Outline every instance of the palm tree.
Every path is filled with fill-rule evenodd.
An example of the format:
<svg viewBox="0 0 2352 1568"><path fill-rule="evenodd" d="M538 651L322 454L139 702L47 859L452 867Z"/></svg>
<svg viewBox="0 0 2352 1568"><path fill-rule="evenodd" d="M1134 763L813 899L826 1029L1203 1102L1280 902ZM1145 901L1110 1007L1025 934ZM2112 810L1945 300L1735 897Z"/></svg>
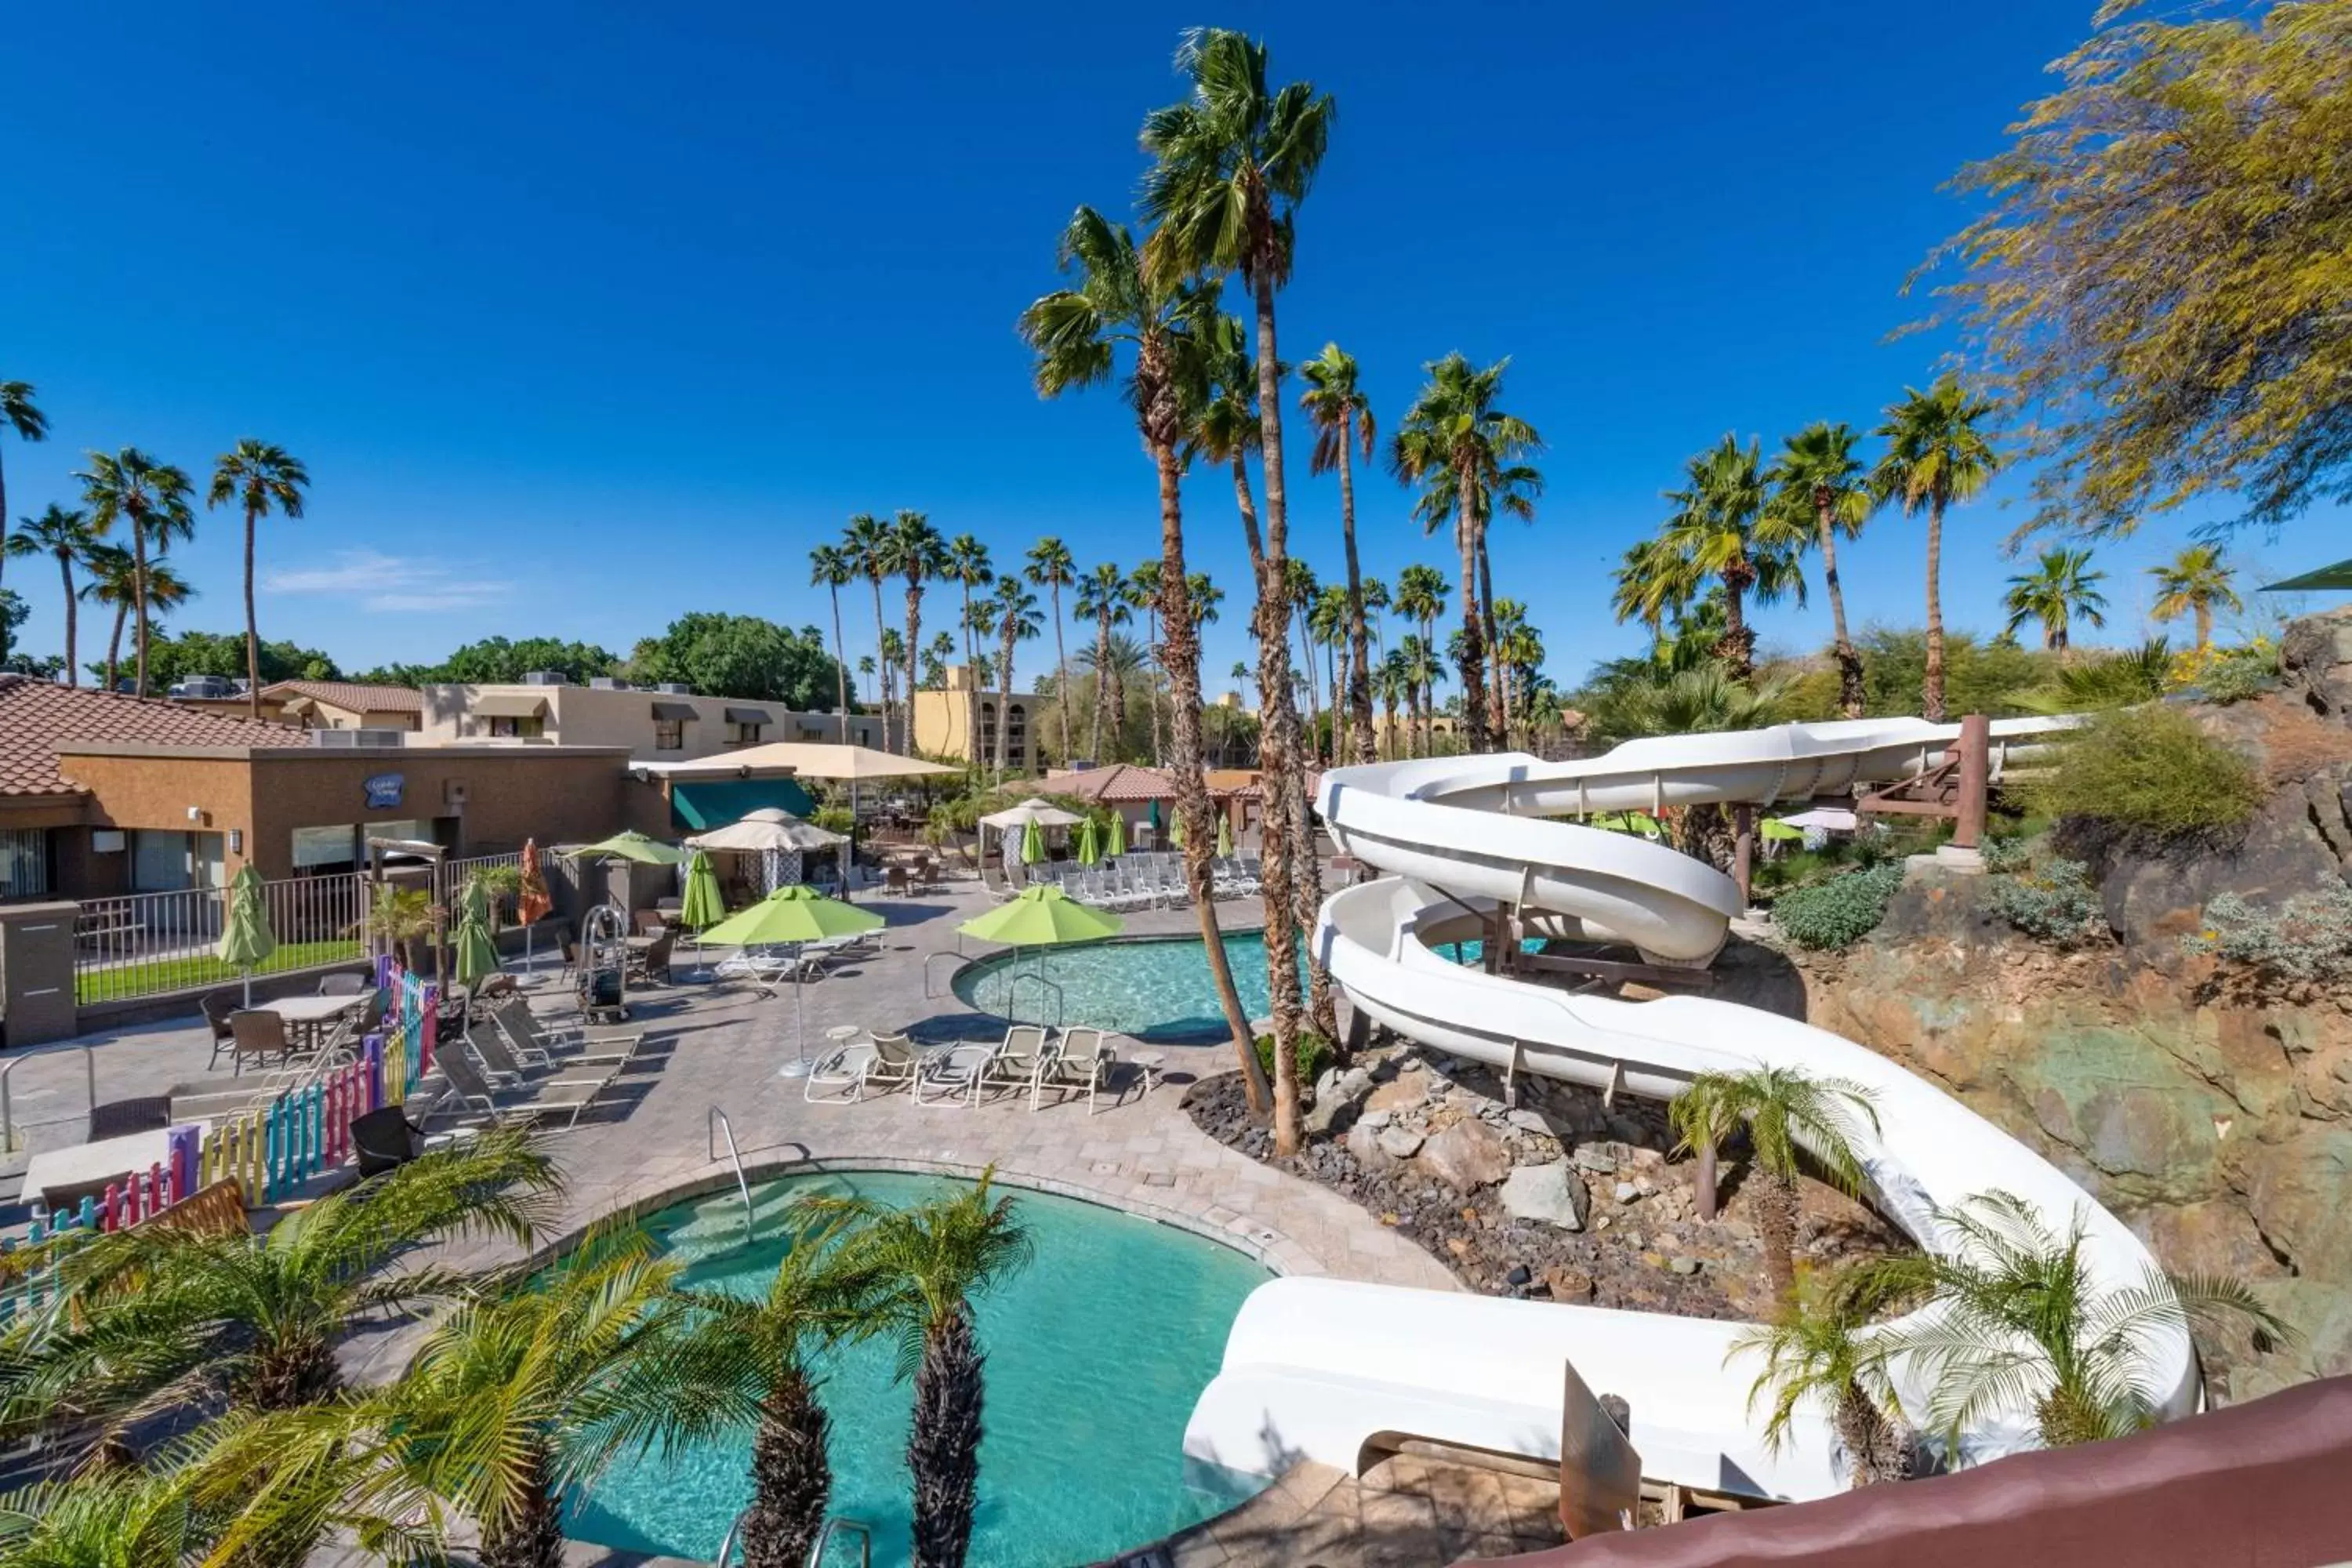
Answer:
<svg viewBox="0 0 2352 1568"><path fill-rule="evenodd" d="M1790 1443L1798 1414L1809 1405L1828 1407L1854 1487L1907 1479L1916 1473L1919 1458L1916 1436L1905 1426L1888 1367L1887 1338L1870 1328L1871 1291L1857 1288L1864 1271L1855 1269L1826 1281L1809 1270L1801 1270L1794 1292L1769 1322L1745 1328L1730 1344L1726 1360L1750 1353L1762 1356L1765 1364L1748 1392L1749 1410L1769 1394L1772 1407L1761 1433L1769 1451L1779 1453Z"/></svg>
<svg viewBox="0 0 2352 1568"><path fill-rule="evenodd" d="M1293 556L1286 563L1289 626L1297 635L1304 689L1308 700L1307 722L1308 753L1319 752L1321 726L1320 683L1315 654L1316 642L1307 617L1323 590L1311 567L1303 560Z"/></svg>
<svg viewBox="0 0 2352 1568"><path fill-rule="evenodd" d="M1849 1194L1859 1194L1867 1179L1853 1144L1863 1122L1875 1134L1878 1125L1871 1090L1842 1078L1815 1079L1798 1069L1761 1066L1739 1072L1699 1074L1668 1106L1669 1121L1684 1147L1699 1155L1697 1184L1701 1217L1713 1218L1717 1199L1713 1173L1715 1151L1736 1131L1745 1125L1757 1174L1762 1179L1756 1210L1769 1280L1776 1301L1788 1301L1793 1293L1800 1148L1810 1153L1832 1183Z"/></svg>
<svg viewBox="0 0 2352 1568"><path fill-rule="evenodd" d="M870 689L875 690L877 707L879 703L877 658L872 655L862 655L857 661L857 673L867 679Z"/></svg>
<svg viewBox="0 0 2352 1568"><path fill-rule="evenodd" d="M1155 557L1140 563L1129 573L1127 590L1130 609L1144 616L1146 627L1144 647L1154 668L1147 671L1147 703L1152 737L1152 762L1157 766L1165 766L1166 759L1159 692L1160 662L1163 658L1159 623L1160 591L1162 563Z"/></svg>
<svg viewBox="0 0 2352 1568"><path fill-rule="evenodd" d="M839 596L840 589L858 575L856 561L849 550L839 545L821 544L810 550L811 584L828 588L831 598L839 721L838 737L841 743L848 743L847 721L849 714L848 671L844 643Z"/></svg>
<svg viewBox="0 0 2352 1568"><path fill-rule="evenodd" d="M2087 570L2091 551L2056 548L2041 554L2036 573L2011 575L2003 604L2009 615L2006 630L2011 634L2031 620L2041 622L2045 650L2063 653L2070 645L2070 623L2077 616L2095 627L2104 626L2106 600L2095 588L2106 574Z"/></svg>
<svg viewBox="0 0 2352 1568"><path fill-rule="evenodd" d="M1192 83L1188 98L1148 116L1139 141L1155 163L1146 174L1141 204L1154 228L1150 270L1167 279L1238 273L1253 300L1256 407L1265 503L1263 549L1250 530L1258 607L1261 775L1265 808L1261 832L1262 879L1276 1079L1277 1147L1294 1143L1297 1105L1295 1061L1300 997L1292 959L1302 880L1297 859L1317 887L1312 839L1299 831L1307 813L1297 714L1291 689L1283 605L1288 584L1288 517L1275 298L1290 275L1297 214L1323 159L1337 107L1304 81L1272 87L1266 47L1230 29L1202 28L1184 33L1174 63Z"/></svg>
<svg viewBox="0 0 2352 1568"><path fill-rule="evenodd" d="M988 548L974 535L968 532L956 535L945 547L941 577L958 584L961 589L964 661L967 668L965 731L970 740L972 760L976 767L982 759L978 722L980 686L973 653L973 636L977 629L973 618L972 589L993 583L995 574Z"/></svg>
<svg viewBox="0 0 2352 1568"><path fill-rule="evenodd" d="M1688 460L1685 488L1665 494L1675 509L1660 531L1659 544L1667 554L1686 563L1690 579L1719 583L1724 594L1726 629L1717 649L1739 681L1752 679L1755 634L1745 615L1748 603L1769 604L1792 592L1801 605L1806 595L1798 556L1810 539L1810 520L1769 505L1758 442L1743 447L1728 434L1712 448Z"/></svg>
<svg viewBox="0 0 2352 1568"><path fill-rule="evenodd" d="M2208 543L2187 547L2170 562L2147 569L2157 582L2158 595L2151 612L2158 621L2171 621L2186 614L2195 616L2196 651L2201 656L2210 650L2214 611L2217 606L2237 613L2243 606L2233 587L2234 569L2224 563L2220 546Z"/></svg>
<svg viewBox="0 0 2352 1568"><path fill-rule="evenodd" d="M1111 658L1112 626L1129 622L1130 615L1124 577L1115 564L1103 562L1078 581L1075 606L1079 616L1094 618L1097 636L1090 662L1096 677L1090 752L1096 762L1104 762L1103 732L1107 710L1113 716L1113 749L1119 748L1125 726L1124 687L1120 665Z"/></svg>
<svg viewBox="0 0 2352 1568"><path fill-rule="evenodd" d="M971 1300L1028 1263L1033 1243L1011 1197L992 1194L992 1166L962 1195L909 1209L892 1209L852 1199L812 1199L814 1212L852 1215L863 1221L846 1247L851 1265L887 1282L877 1305L898 1330L900 1374L914 1378L914 1413L907 1456L912 1477L912 1568L961 1568L968 1549L977 1500L980 1445L983 1432L983 1353L972 1321Z"/></svg>
<svg viewBox="0 0 2352 1568"><path fill-rule="evenodd" d="M1387 755L1376 760L1395 760L1399 751L1398 707L1401 700L1406 704L1409 722L1412 701L1411 683L1403 649L1390 649L1374 668L1373 684L1382 708L1381 732Z"/></svg>
<svg viewBox="0 0 2352 1568"><path fill-rule="evenodd" d="M1399 574L1394 599L1395 612L1419 626L1423 652L1427 655L1436 647L1434 622L1444 610L1445 598L1450 590L1442 574L1434 568L1418 563L1404 567ZM1423 658L1408 660L1419 680L1427 661ZM1425 702L1430 688L1424 680L1415 686ZM1426 752L1430 737L1423 735L1423 748Z"/></svg>
<svg viewBox="0 0 2352 1568"><path fill-rule="evenodd" d="M1759 728L1783 721L1791 688L1788 680L1769 679L1751 684L1738 683L1711 655L1699 665L1668 668L1647 659L1638 661L1639 671L1594 686L1587 704L1587 727L1594 740L1607 742L1669 735L1725 732Z"/></svg>
<svg viewBox="0 0 2352 1568"><path fill-rule="evenodd" d="M1460 594L1464 630L1459 653L1465 737L1473 753L1488 750L1488 714L1481 701L1486 684L1486 639L1478 585L1489 513L1498 502L1525 515L1531 510L1532 474L1519 459L1541 449L1541 439L1531 425L1497 408L1507 357L1480 371L1458 352L1425 366L1430 379L1406 415L1391 442L1391 464L1401 479L1423 486L1425 502L1437 495L1450 496L1461 569ZM1506 470L1517 470L1519 477L1505 488Z"/></svg>
<svg viewBox="0 0 2352 1568"><path fill-rule="evenodd" d="M300 520L309 477L304 464L278 446L247 437L217 458L207 494L207 508L215 508L234 502L241 506L245 519L244 582L249 718L260 719L260 688L257 634L254 595L255 542L257 520L274 510L289 520Z"/></svg>
<svg viewBox="0 0 2352 1568"><path fill-rule="evenodd" d="M37 390L32 384L19 380L0 380L0 428L13 429L20 439L28 443L45 440L47 433L47 418L34 401ZM5 534L7 513L4 467L0 467L0 534ZM1 560L12 552L0 552Z"/></svg>
<svg viewBox="0 0 2352 1568"><path fill-rule="evenodd" d="M1850 638L1836 555L1836 539L1856 537L1873 509L1864 468L1853 453L1858 437L1847 424L1820 421L1790 437L1765 478L1778 488L1777 500L1794 514L1811 520L1822 558L1822 576L1832 620L1832 650L1840 673L1840 709L1845 718L1862 718L1866 699L1863 658Z"/></svg>
<svg viewBox="0 0 2352 1568"><path fill-rule="evenodd" d="M1880 502L1897 501L1907 517L1927 513L1926 627L1927 651L1922 705L1924 717L1939 723L1946 718L1944 636L1940 597L1940 564L1943 522L1948 508L1977 496L2004 464L1985 429L1996 408L1990 401L1974 396L1956 375L1947 374L1924 393L1906 386L1904 401L1890 406L1877 434L1889 443L1871 478L1872 493Z"/></svg>
<svg viewBox="0 0 2352 1568"><path fill-rule="evenodd" d="M1370 458L1377 439L1375 422L1368 399L1360 387L1357 363L1335 343L1328 343L1318 357L1301 365L1301 376L1308 384L1300 400L1318 433L1309 469L1318 474L1338 468L1341 492L1341 518L1347 579L1349 662L1348 707L1355 731L1355 761L1365 763L1376 759L1367 648L1367 585L1360 574L1357 544L1352 470L1353 455Z"/></svg>
<svg viewBox="0 0 2352 1568"><path fill-rule="evenodd" d="M1435 643L1418 635L1409 635L1399 643L1409 683L1408 693L1413 703L1420 739L1419 751L1423 757L1435 755L1435 686L1444 679L1444 660Z"/></svg>
<svg viewBox="0 0 2352 1568"><path fill-rule="evenodd" d="M999 640L998 677L999 695L994 751L994 772L1000 782L1006 767L1016 643L1037 637L1041 631L1036 595L1023 585L1021 578L1009 572L1000 579L990 609Z"/></svg>
<svg viewBox="0 0 2352 1568"><path fill-rule="evenodd" d="M13 557L47 554L58 561L64 591L64 641L67 683L79 686L79 667L77 661L78 595L73 577L75 565L84 561L95 537L85 513L51 503L38 518L23 518L18 530L7 537L2 553Z"/></svg>
<svg viewBox="0 0 2352 1568"><path fill-rule="evenodd" d="M132 612L136 622L134 692L146 696L148 653L152 617L149 552L163 553L173 539L193 537L194 521L191 506L192 484L183 469L159 462L135 447L123 447L117 454L89 453L89 468L74 476L83 481L93 531L110 535L118 521L127 524L136 572Z"/></svg>
<svg viewBox="0 0 2352 1568"><path fill-rule="evenodd" d="M1065 751L1071 750L1072 729L1068 700L1069 665L1066 649L1061 591L1076 583L1075 557L1062 540L1049 535L1039 540L1027 553L1024 574L1032 584L1049 590L1055 642L1055 692Z"/></svg>
<svg viewBox="0 0 2352 1568"><path fill-rule="evenodd" d="M68 1480L46 1479L0 1499L0 1560L14 1568L152 1568L191 1562L214 1534L191 1496L190 1479L184 1469L155 1471L131 1469L89 1473Z"/></svg>
<svg viewBox="0 0 2352 1568"><path fill-rule="evenodd" d="M918 689L918 659L920 649L920 614L925 583L948 576L947 542L922 512L902 509L894 515L885 552L888 574L903 578L906 625L904 663L906 702L905 728L909 755L915 748L914 721L915 696Z"/></svg>
<svg viewBox="0 0 2352 1568"><path fill-rule="evenodd" d="M2129 1433L2152 1423L2168 1392L2151 1384L2150 1339L2168 1331L2250 1330L2253 1349L2265 1352L2292 1338L2292 1331L2239 1279L2221 1275L2174 1275L2150 1265L2136 1284L2102 1283L2085 1255L2087 1215L2078 1205L2063 1237L2052 1229L2032 1205L2012 1194L1993 1190L1937 1214L1947 1245L1937 1251L1880 1259L1865 1266L1872 1287L1889 1295L1931 1291L1937 1309L1914 1315L1890 1335L1889 1347L1933 1385L1927 1417L1952 1435L1993 1410L2032 1409L2045 1447L2065 1447Z"/></svg>
<svg viewBox="0 0 2352 1568"><path fill-rule="evenodd" d="M90 578L79 591L80 596L113 608L114 614L105 668L107 690L115 690L119 674L121 643L127 624L142 594L152 616L159 620L194 596L194 591L166 561L152 561L142 572L131 551L99 541L87 547L83 560Z"/></svg>
<svg viewBox="0 0 2352 1568"><path fill-rule="evenodd" d="M891 534L889 525L872 514L859 513L849 519L842 546L858 574L865 576L871 586L880 665L877 700L881 713L883 750L891 750L891 703L895 662L881 646L888 629L885 623L882 593L883 581L891 574L890 553ZM911 752L911 739L905 742L905 749Z"/></svg>

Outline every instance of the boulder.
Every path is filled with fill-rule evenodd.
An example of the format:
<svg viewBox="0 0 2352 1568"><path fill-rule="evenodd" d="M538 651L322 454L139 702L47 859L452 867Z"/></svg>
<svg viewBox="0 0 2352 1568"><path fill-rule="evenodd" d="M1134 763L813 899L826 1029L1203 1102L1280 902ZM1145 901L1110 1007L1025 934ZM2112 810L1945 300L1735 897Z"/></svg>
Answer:
<svg viewBox="0 0 2352 1568"><path fill-rule="evenodd" d="M1615 1184L1612 1195L1619 1205L1629 1205L1636 1201L1642 1195L1639 1188L1632 1182L1621 1181Z"/></svg>
<svg viewBox="0 0 2352 1568"><path fill-rule="evenodd" d="M1506 1112L1505 1120L1510 1127L1523 1132L1543 1135L1552 1135L1554 1131L1550 1121L1539 1112L1529 1109L1516 1109Z"/></svg>
<svg viewBox="0 0 2352 1568"><path fill-rule="evenodd" d="M1381 1141L1385 1130L1373 1126L1366 1120L1360 1120L1350 1129L1346 1141L1347 1152L1358 1165L1368 1173L1384 1173L1395 1167L1397 1160L1383 1150Z"/></svg>
<svg viewBox="0 0 2352 1568"><path fill-rule="evenodd" d="M1327 1070L1318 1081L1314 1107L1305 1120L1306 1130L1311 1134L1325 1134L1349 1111L1357 1106L1372 1091L1372 1082L1370 1075L1358 1068L1343 1073L1333 1068Z"/></svg>
<svg viewBox="0 0 2352 1568"><path fill-rule="evenodd" d="M1517 1218L1543 1222L1569 1231L1581 1230L1590 1214L1590 1194L1585 1184L1565 1160L1543 1164L1518 1166L1511 1171L1501 1185L1499 1198L1506 1211Z"/></svg>
<svg viewBox="0 0 2352 1568"><path fill-rule="evenodd" d="M1402 1074L1394 1079L1372 1089L1364 1103L1368 1110L1397 1110L1419 1107L1429 1098L1430 1078L1425 1072L1412 1071Z"/></svg>
<svg viewBox="0 0 2352 1568"><path fill-rule="evenodd" d="M1400 1161L1410 1158L1425 1148L1423 1134L1401 1125L1391 1125L1381 1130L1377 1134L1377 1143L1381 1152L1392 1160Z"/></svg>
<svg viewBox="0 0 2352 1568"><path fill-rule="evenodd" d="M1617 1168L1615 1161L1606 1149L1593 1145L1580 1145L1572 1152L1570 1158L1580 1170L1592 1174L1613 1175Z"/></svg>
<svg viewBox="0 0 2352 1568"><path fill-rule="evenodd" d="M1433 1176L1464 1194L1503 1181L1513 1168L1508 1148L1502 1138L1481 1121L1466 1120L1455 1123L1421 1146L1419 1163Z"/></svg>

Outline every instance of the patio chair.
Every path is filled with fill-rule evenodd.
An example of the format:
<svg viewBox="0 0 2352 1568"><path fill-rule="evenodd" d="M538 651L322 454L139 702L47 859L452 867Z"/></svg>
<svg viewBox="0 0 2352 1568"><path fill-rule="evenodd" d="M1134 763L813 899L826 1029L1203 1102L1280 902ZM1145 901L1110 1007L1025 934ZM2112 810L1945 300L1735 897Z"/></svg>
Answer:
<svg viewBox="0 0 2352 1568"><path fill-rule="evenodd" d="M632 914L632 933L640 936L657 936L667 930L668 923L659 910L638 910Z"/></svg>
<svg viewBox="0 0 2352 1568"><path fill-rule="evenodd" d="M525 1059L543 1058L553 1062L591 1051L633 1056L645 1037L645 1033L588 1035L583 1028L551 1024L520 997L499 1005L504 1010L499 1016L509 1039L524 1052Z"/></svg>
<svg viewBox="0 0 2352 1568"><path fill-rule="evenodd" d="M652 942L641 951L633 952L630 962L632 980L641 984L671 984L670 963L676 936L675 930L660 928L652 933Z"/></svg>
<svg viewBox="0 0 2352 1568"><path fill-rule="evenodd" d="M322 995L358 995L372 988L372 977L361 972L341 972L322 976L317 984L317 994Z"/></svg>
<svg viewBox="0 0 2352 1568"><path fill-rule="evenodd" d="M282 1016L273 1012L257 1009L244 1009L232 1014L229 1020L233 1036L233 1076L240 1076L247 1059L257 1058L265 1064L273 1054L282 1066L290 1059L291 1048Z"/></svg>
<svg viewBox="0 0 2352 1568"><path fill-rule="evenodd" d="M1095 1026L1065 1026L1033 1096L1033 1110L1038 1095L1049 1088L1066 1095L1083 1089L1088 1100L1088 1116L1095 1113L1097 1090L1109 1084L1117 1058L1105 1031Z"/></svg>
<svg viewBox="0 0 2352 1568"><path fill-rule="evenodd" d="M931 1050L917 1046L907 1033L871 1033L865 1041L852 1041L840 1046L814 1063L805 1081L804 1100L811 1103L853 1103L863 1100L870 1088L883 1091L900 1086L912 1086L919 1082Z"/></svg>
<svg viewBox="0 0 2352 1568"><path fill-rule="evenodd" d="M1008 1027L1003 1040L986 1059L982 1068L982 1089L999 1088L1029 1090L1033 1111L1036 1106L1036 1089L1051 1058L1046 1029L1037 1026L1018 1025Z"/></svg>
<svg viewBox="0 0 2352 1568"><path fill-rule="evenodd" d="M436 1057L436 1063L461 1106L498 1121L551 1119L561 1115L565 1130L574 1126L580 1112L595 1100L618 1074L618 1066L583 1077L543 1079L511 1090L497 1087L461 1038Z"/></svg>
<svg viewBox="0 0 2352 1568"><path fill-rule="evenodd" d="M884 871L883 890L886 894L892 893L908 894L912 892L912 883L907 868L899 864L892 864Z"/></svg>
<svg viewBox="0 0 2352 1568"><path fill-rule="evenodd" d="M528 1007L518 1001L488 1008L489 1027L466 1035L492 1072L521 1079L534 1072L558 1072L575 1068L597 1068L609 1064L625 1067L632 1060L644 1037L640 1035L614 1037L608 1043L623 1048L595 1053L572 1049L552 1050L541 1043Z"/></svg>
<svg viewBox="0 0 2352 1568"><path fill-rule="evenodd" d="M912 1087L915 1104L932 1107L959 1106L968 1109L977 1105L996 1054L1003 1048L1001 1042L961 1042L927 1051ZM927 1099L927 1088L933 1093Z"/></svg>
<svg viewBox="0 0 2352 1568"><path fill-rule="evenodd" d="M173 1124L169 1094L131 1098L93 1105L89 1114L87 1141L94 1142L106 1139L167 1128Z"/></svg>
<svg viewBox="0 0 2352 1568"><path fill-rule="evenodd" d="M402 1106L385 1106L354 1118L349 1125L360 1176L363 1180L398 1167L415 1158L425 1148L424 1128L407 1120Z"/></svg>
<svg viewBox="0 0 2352 1568"><path fill-rule="evenodd" d="M230 1018L239 1006L236 994L227 991L207 993L200 1001L200 1010L209 1025L212 1034L212 1051L207 1071L216 1065L219 1055L233 1046L234 1037Z"/></svg>

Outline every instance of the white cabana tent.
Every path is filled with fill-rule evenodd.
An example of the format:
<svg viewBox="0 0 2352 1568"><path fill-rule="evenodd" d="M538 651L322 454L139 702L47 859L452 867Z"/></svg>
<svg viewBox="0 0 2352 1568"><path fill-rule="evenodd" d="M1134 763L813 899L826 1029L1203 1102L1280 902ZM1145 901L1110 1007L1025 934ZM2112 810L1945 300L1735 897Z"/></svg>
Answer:
<svg viewBox="0 0 2352 1568"><path fill-rule="evenodd" d="M1080 816L1033 796L1024 800L1014 805L978 818L981 823L992 827L1018 829L1034 821L1043 827L1075 826L1085 819Z"/></svg>
<svg viewBox="0 0 2352 1568"><path fill-rule="evenodd" d="M848 837L811 825L777 806L753 810L739 821L685 840L688 848L759 857L758 889L762 893L803 879L804 854L836 849L849 842Z"/></svg>

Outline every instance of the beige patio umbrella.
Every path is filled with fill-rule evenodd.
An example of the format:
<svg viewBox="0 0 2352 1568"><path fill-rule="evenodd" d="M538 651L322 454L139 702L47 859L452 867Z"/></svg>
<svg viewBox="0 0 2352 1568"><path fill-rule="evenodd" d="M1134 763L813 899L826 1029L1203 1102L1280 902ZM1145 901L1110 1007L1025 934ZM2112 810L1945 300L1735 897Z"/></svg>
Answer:
<svg viewBox="0 0 2352 1568"><path fill-rule="evenodd" d="M698 776L746 777L762 773L787 773L799 778L847 782L850 785L853 830L844 860L843 892L846 897L855 853L855 824L860 784L866 781L957 773L961 770L914 757L897 755L861 746L833 743L780 742L728 752L720 757L664 765L661 770L667 777L690 780Z"/></svg>
<svg viewBox="0 0 2352 1568"><path fill-rule="evenodd" d="M1013 805L978 818L981 823L1001 828L1012 828L1033 823L1042 827L1074 826L1085 820L1082 816L1055 805L1033 795Z"/></svg>

